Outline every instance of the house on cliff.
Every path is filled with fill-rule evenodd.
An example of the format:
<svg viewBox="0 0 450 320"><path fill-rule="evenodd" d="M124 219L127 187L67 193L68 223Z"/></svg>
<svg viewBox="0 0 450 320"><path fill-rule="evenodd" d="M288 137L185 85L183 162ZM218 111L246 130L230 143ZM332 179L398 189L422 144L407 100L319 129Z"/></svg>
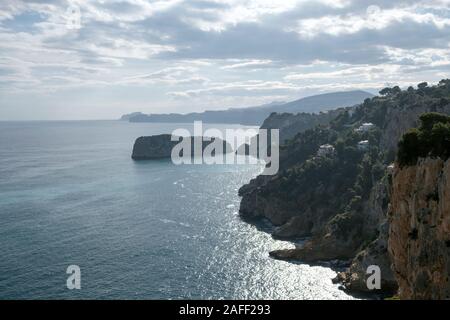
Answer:
<svg viewBox="0 0 450 320"><path fill-rule="evenodd" d="M370 145L368 140L364 140L357 143L359 144L357 146L358 150L363 151L363 152L368 150Z"/></svg>
<svg viewBox="0 0 450 320"><path fill-rule="evenodd" d="M325 144L320 146L317 152L317 156L321 157L332 156L335 154L335 149L333 145L329 144Z"/></svg>
<svg viewBox="0 0 450 320"><path fill-rule="evenodd" d="M361 126L354 130L357 132L358 132L362 133L367 132L376 126L372 123L363 123Z"/></svg>

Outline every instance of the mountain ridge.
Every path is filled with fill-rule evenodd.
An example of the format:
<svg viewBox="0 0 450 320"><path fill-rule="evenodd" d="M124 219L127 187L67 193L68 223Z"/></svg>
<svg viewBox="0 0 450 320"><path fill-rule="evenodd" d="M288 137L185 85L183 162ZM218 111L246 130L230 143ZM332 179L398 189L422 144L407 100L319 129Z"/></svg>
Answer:
<svg viewBox="0 0 450 320"><path fill-rule="evenodd" d="M219 110L189 113L185 114L169 113L171 114L154 114L134 113L122 116L121 120L133 122L155 122L178 123L186 123L196 121L202 121L206 123L223 123L247 125L261 125L266 118L273 112L282 113L317 113L343 107L353 106L362 103L365 99L374 97L371 93L360 90L333 92L310 96L285 103L281 102L273 102L265 105L243 108L231 108L224 110Z"/></svg>

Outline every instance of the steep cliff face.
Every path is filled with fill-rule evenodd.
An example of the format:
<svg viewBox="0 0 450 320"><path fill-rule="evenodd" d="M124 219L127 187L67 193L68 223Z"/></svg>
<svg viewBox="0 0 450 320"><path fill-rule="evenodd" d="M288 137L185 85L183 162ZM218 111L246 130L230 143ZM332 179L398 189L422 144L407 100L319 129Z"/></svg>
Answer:
<svg viewBox="0 0 450 320"><path fill-rule="evenodd" d="M388 226L387 212L391 189L391 173L379 182L372 188L370 196L368 200L364 205L364 210L360 212L363 223L363 230L361 234L367 239L368 245L363 244L360 251L351 262L350 267L344 272L339 273L333 281L342 283L346 289L355 292L370 292L366 284L368 276L367 271L368 267L372 265L376 265L380 267L381 273L381 291L386 294L394 294L398 288L396 280L390 266L391 264L388 254L387 244L389 227Z"/></svg>
<svg viewBox="0 0 450 320"><path fill-rule="evenodd" d="M437 104L433 106L426 102L418 103L417 102L412 104L407 108L407 112L402 112L402 108L388 108L386 111L386 119L385 126L383 130L383 134L381 138L380 145L381 148L389 150L396 150L399 139L408 129L418 126L418 120L420 115L427 112L437 112L445 114L450 114L450 104Z"/></svg>
<svg viewBox="0 0 450 320"><path fill-rule="evenodd" d="M244 186L239 192L244 195L240 208L241 216L249 218L264 217L278 227L275 232L275 236L284 238L309 236L320 229L335 212L331 208L339 206L340 199L333 196L338 193L340 188L346 185L350 179L343 179L339 176L333 177L333 173L344 164L339 159L318 158L305 162L305 166L308 170L308 175L295 175L293 171L291 176L269 178L267 181L259 181L264 187L248 190Z"/></svg>
<svg viewBox="0 0 450 320"><path fill-rule="evenodd" d="M389 219L390 223L388 247L392 262L392 267L399 285L399 296L403 299L450 299L450 284L449 280L450 270L450 160L445 161L439 158L426 158L419 160L416 165L402 168L397 167L394 172L391 205L389 212Z"/></svg>
<svg viewBox="0 0 450 320"><path fill-rule="evenodd" d="M361 210L349 211L336 215L332 209L328 216L328 220L317 222L317 232L303 247L291 250L283 250L271 252L272 256L284 259L299 259L305 261L311 261L337 259L350 259L356 256L352 261L350 271L339 276L346 279L347 287L357 291L366 291L366 274L367 266L374 264L384 264L387 257L386 233L386 214L389 198L389 185L386 177L378 182L371 190L367 200L363 202ZM383 277L387 282L391 282L393 275L387 269ZM321 212L315 212L317 216L324 218ZM332 192L327 197L333 197ZM360 286L363 290L356 290ZM297 219L303 221L304 217ZM364 249L358 254L360 248Z"/></svg>
<svg viewBox="0 0 450 320"><path fill-rule="evenodd" d="M171 140L171 135L167 134L163 134L161 135L152 136L146 137L141 137L137 138L134 144L132 154L132 159L137 160L146 160L155 159L170 158L172 148L178 143Z"/></svg>

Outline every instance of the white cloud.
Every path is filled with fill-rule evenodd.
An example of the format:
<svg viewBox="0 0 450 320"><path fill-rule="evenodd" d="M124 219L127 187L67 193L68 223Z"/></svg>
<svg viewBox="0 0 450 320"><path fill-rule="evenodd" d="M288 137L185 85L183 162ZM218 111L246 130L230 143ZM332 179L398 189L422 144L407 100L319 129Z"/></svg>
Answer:
<svg viewBox="0 0 450 320"><path fill-rule="evenodd" d="M224 31L228 26L232 26L241 23L259 22L261 17L267 15L275 15L289 10L295 7L302 0L286 0L282 1L266 0L224 0L216 2L223 5L222 7L206 9L202 12L208 14L203 17L193 16L183 17L183 21L194 25L204 31ZM190 9L193 11L199 11L199 9ZM217 19L211 19L211 17L215 17ZM186 1L187 5L190 1Z"/></svg>
<svg viewBox="0 0 450 320"><path fill-rule="evenodd" d="M150 44L142 42L125 40L126 39L104 39L104 41L107 41L107 45L99 45L95 43L90 43L86 45L86 49L90 50L95 53L99 56L103 57L145 59L147 59L159 53L166 51L177 51L173 46L162 45L156 44Z"/></svg>
<svg viewBox="0 0 450 320"><path fill-rule="evenodd" d="M126 77L123 79L117 82L117 84L126 85L134 84L141 85L157 84L178 85L182 85L203 84L209 82L210 80L197 74L198 68L189 66L178 66L176 67L171 67L160 70L147 74L143 74Z"/></svg>
<svg viewBox="0 0 450 320"><path fill-rule="evenodd" d="M440 17L432 13L419 13L415 12L416 8L400 8L394 9L369 11L362 15L356 15L352 14L328 16L310 19L305 19L298 21L297 26L292 29L288 28L288 30L294 30L301 36L307 38L312 38L320 34L327 34L335 36L343 34L350 34L359 32L364 29L373 30L381 30L386 28L395 23L404 23L411 22L419 24L430 24L440 29L450 26L450 18Z"/></svg>
<svg viewBox="0 0 450 320"><path fill-rule="evenodd" d="M273 81L251 80L242 82L224 83L211 83L211 85L206 88L191 90L169 92L167 95L177 97L196 97L208 95L217 95L244 96L259 95L268 93L272 94L283 92L286 96L286 92L296 92L300 87L291 83L282 81Z"/></svg>
<svg viewBox="0 0 450 320"><path fill-rule="evenodd" d="M222 69L226 70L229 69L234 69L249 68L255 69L263 67L266 67L274 63L270 60L237 60L236 63L229 64L222 67Z"/></svg>

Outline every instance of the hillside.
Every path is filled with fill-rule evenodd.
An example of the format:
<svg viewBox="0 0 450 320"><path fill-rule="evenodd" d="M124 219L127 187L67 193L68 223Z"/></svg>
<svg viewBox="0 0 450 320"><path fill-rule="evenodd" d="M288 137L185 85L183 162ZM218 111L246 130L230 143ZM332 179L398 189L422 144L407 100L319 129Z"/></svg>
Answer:
<svg viewBox="0 0 450 320"><path fill-rule="evenodd" d="M280 113L284 112L287 113L297 113L301 112L310 113L315 113L319 111L325 111L335 109L341 107L353 106L357 104L362 103L365 99L374 97L375 96L365 91L357 90L356 91L340 92L336 92L323 94L307 97L287 103L278 106L276 111ZM267 106L262 108L268 108Z"/></svg>
<svg viewBox="0 0 450 320"><path fill-rule="evenodd" d="M240 189L241 201L240 213L243 218L266 218L276 226L274 236L284 238L305 238L309 239L304 245L294 249L271 252L272 257L282 259L294 259L311 262L339 259L352 261L349 271L341 275L339 280L347 284L349 289L365 291L365 266L372 264L385 266L383 276L383 290L390 292L395 290L396 282L390 269L387 251L387 212L390 196L389 166L395 159L398 149L397 145L402 135L410 128L419 126L419 115L429 112L450 114L450 80L444 80L432 87L422 84L416 89L410 88L404 91L397 87L381 96L369 99L355 108L342 113L328 125L322 125L298 134L280 149L280 172L269 179L261 175ZM320 153L319 148L324 145L332 145L329 153Z"/></svg>

